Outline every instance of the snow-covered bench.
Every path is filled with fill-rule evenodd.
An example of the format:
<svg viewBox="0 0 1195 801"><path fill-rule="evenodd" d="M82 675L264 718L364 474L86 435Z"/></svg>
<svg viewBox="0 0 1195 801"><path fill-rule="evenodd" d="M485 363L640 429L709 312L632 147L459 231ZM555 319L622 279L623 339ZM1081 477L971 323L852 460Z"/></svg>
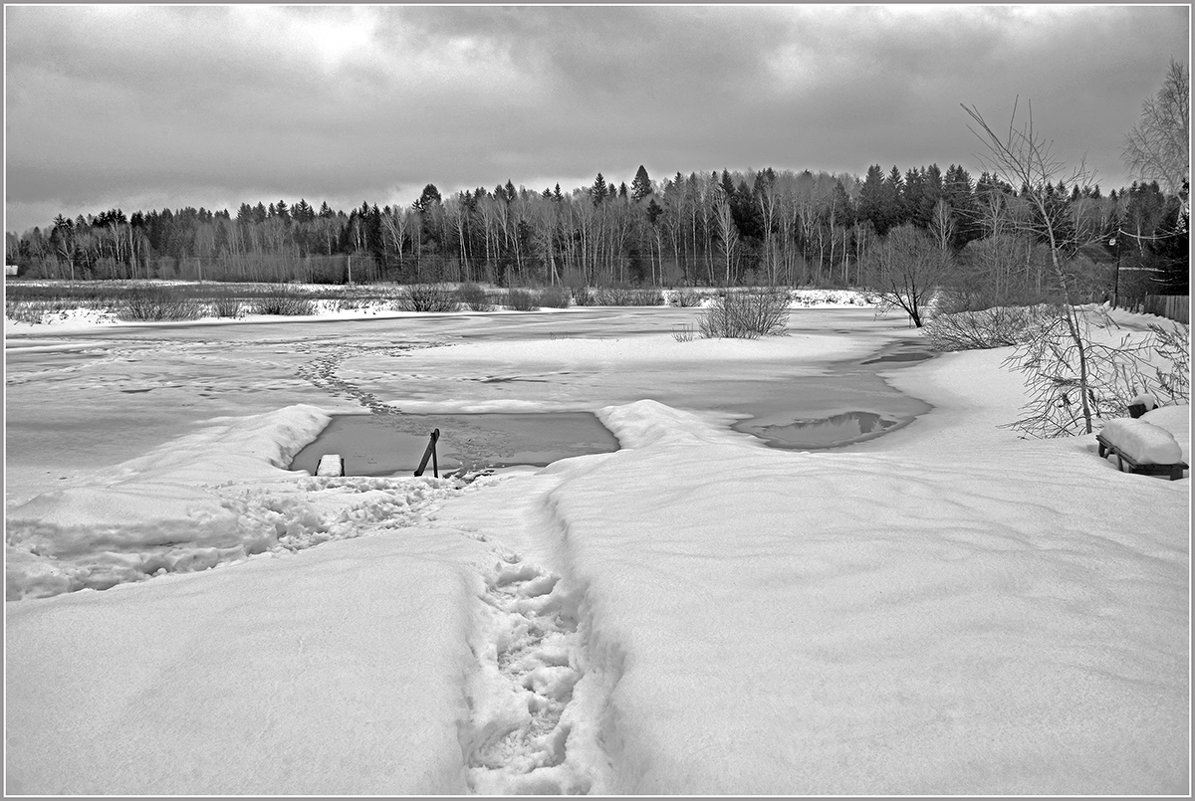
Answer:
<svg viewBox="0 0 1195 801"><path fill-rule="evenodd" d="M1120 418L1109 421L1097 435L1100 457L1104 458L1109 453L1116 455L1119 469L1123 471L1125 463L1129 464L1130 472L1169 475L1170 480L1180 479L1184 470L1188 470L1188 465L1182 461L1182 449L1169 431L1140 419Z"/></svg>

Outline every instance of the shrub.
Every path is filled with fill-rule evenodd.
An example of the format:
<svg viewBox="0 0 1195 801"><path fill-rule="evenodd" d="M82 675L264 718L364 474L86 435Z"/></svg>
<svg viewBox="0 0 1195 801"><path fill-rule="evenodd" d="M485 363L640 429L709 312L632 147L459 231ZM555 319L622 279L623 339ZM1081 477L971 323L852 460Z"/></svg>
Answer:
<svg viewBox="0 0 1195 801"><path fill-rule="evenodd" d="M192 299L175 297L165 290L151 290L141 293L136 293L127 298L123 306L117 315L121 320L142 321L158 321L191 320L200 317L201 309L199 303Z"/></svg>
<svg viewBox="0 0 1195 801"><path fill-rule="evenodd" d="M598 305L594 291L584 287L577 287L570 292L573 298L574 305L581 307L586 307Z"/></svg>
<svg viewBox="0 0 1195 801"><path fill-rule="evenodd" d="M704 338L742 338L753 339L768 335L782 335L786 332L789 302L788 290L765 290L761 291L730 291L718 297L713 304L704 311L699 321L699 330Z"/></svg>
<svg viewBox="0 0 1195 801"><path fill-rule="evenodd" d="M472 311L488 312L493 310L494 304L485 289L477 283L463 283L457 290L458 301Z"/></svg>
<svg viewBox="0 0 1195 801"><path fill-rule="evenodd" d="M703 298L702 294L691 288L674 289L669 295L669 301L670 305L678 307L694 307L699 306Z"/></svg>
<svg viewBox="0 0 1195 801"><path fill-rule="evenodd" d="M553 308L568 308L572 300L572 295L566 287L557 285L544 289L540 292L539 301L542 306Z"/></svg>
<svg viewBox="0 0 1195 801"><path fill-rule="evenodd" d="M505 306L509 309L517 311L535 311L539 309L537 294L527 290L515 289L511 289L507 294Z"/></svg>
<svg viewBox="0 0 1195 801"><path fill-rule="evenodd" d="M458 293L443 284L423 284L408 286L397 302L400 308L406 311L423 312L450 312L457 311L459 307Z"/></svg>
<svg viewBox="0 0 1195 801"><path fill-rule="evenodd" d="M604 287L593 291L593 305L612 306L654 306L663 305L663 295L659 290L651 289L637 289L621 287Z"/></svg>
<svg viewBox="0 0 1195 801"><path fill-rule="evenodd" d="M1022 342L1003 363L1023 373L1028 397L1019 419L1004 426L1033 437L1059 437L1091 433L1088 417L1105 420L1125 416L1129 405L1142 393L1175 403L1189 403L1189 330L1188 326L1153 327L1145 338L1125 336L1118 343L1108 341L1106 331L1111 324L1101 310L1077 310L1056 307L1046 310L1048 316L1039 330ZM1091 336L1092 327L1105 330L1097 339ZM1077 339L1083 343L1081 355ZM1085 392L1087 403L1081 404Z"/></svg>
<svg viewBox="0 0 1195 801"><path fill-rule="evenodd" d="M937 351L955 351L971 349L987 349L1017 345L1034 336L1051 317L1044 306L1000 306L977 311L964 311L946 314L936 314L926 325L925 330L932 348Z"/></svg>
<svg viewBox="0 0 1195 801"><path fill-rule="evenodd" d="M218 298L213 303L213 310L217 317L222 318L238 318L242 316L244 312L240 301L232 298Z"/></svg>
<svg viewBox="0 0 1195 801"><path fill-rule="evenodd" d="M275 295L262 297L253 304L256 313L266 315L291 316L307 316L315 314L315 305L309 298L286 294Z"/></svg>
<svg viewBox="0 0 1195 801"><path fill-rule="evenodd" d="M6 298L6 319L32 324L41 324L47 311L46 303L39 301L33 301L15 300Z"/></svg>

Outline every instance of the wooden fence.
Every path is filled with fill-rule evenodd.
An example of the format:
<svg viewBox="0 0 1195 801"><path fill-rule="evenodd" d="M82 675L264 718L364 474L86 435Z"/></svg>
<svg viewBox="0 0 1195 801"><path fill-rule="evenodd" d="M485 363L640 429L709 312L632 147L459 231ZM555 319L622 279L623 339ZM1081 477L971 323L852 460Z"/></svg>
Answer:
<svg viewBox="0 0 1195 801"><path fill-rule="evenodd" d="M1145 295L1143 301L1141 311L1165 317L1169 319L1189 324L1190 310L1190 297L1174 295Z"/></svg>

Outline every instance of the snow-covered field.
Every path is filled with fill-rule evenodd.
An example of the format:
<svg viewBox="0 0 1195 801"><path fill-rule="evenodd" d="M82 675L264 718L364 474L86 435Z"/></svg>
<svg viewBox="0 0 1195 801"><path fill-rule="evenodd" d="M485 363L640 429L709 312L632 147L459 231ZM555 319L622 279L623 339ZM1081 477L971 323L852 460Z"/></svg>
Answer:
<svg viewBox="0 0 1195 801"><path fill-rule="evenodd" d="M670 331L689 309L527 315L495 336L490 318L469 314L322 334L303 324L167 327L8 338L7 465L6 602L6 792L18 794L394 794L552 792L636 794L1189 794L1189 481L1123 474L1097 455L1095 438L1027 442L1004 428L1023 402L1019 378L1001 369L1002 350L955 353L884 373L894 387L934 407L905 427L847 448L813 452L774 449L728 427L753 407L740 395L789 395L812 415L833 412L809 387L830 380L839 365L916 336L899 318L861 310L793 311L791 336L761 342L677 341ZM336 411L593 410L618 439L621 449L473 479L312 477L284 469ZM1155 418L1175 433L1189 463L1189 408ZM98 420L98 432L68 425L72 415Z"/></svg>

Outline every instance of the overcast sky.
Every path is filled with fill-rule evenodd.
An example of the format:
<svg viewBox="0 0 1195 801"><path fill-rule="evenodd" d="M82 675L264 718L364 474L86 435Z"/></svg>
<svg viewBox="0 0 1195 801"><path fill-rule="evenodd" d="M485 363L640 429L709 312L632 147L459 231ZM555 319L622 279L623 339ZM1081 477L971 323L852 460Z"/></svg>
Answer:
<svg viewBox="0 0 1195 801"><path fill-rule="evenodd" d="M539 190L559 182L565 191L592 182L597 172L629 184L639 163L658 181L674 173L766 167L864 174L870 164L913 166L962 163L978 175L980 150L959 103L975 104L989 119L1006 125L1016 97L1032 101L1036 126L1066 159L1086 158L1105 191L1131 182L1119 156L1124 136L1138 120L1142 102L1160 88L1171 56L1185 63L1189 49L1189 6L872 6L776 5L570 7L518 6L5 6L5 231L47 224L55 215L187 206L236 209L240 202L308 199L345 209L363 202L409 204L430 181L444 194L511 181Z"/></svg>

